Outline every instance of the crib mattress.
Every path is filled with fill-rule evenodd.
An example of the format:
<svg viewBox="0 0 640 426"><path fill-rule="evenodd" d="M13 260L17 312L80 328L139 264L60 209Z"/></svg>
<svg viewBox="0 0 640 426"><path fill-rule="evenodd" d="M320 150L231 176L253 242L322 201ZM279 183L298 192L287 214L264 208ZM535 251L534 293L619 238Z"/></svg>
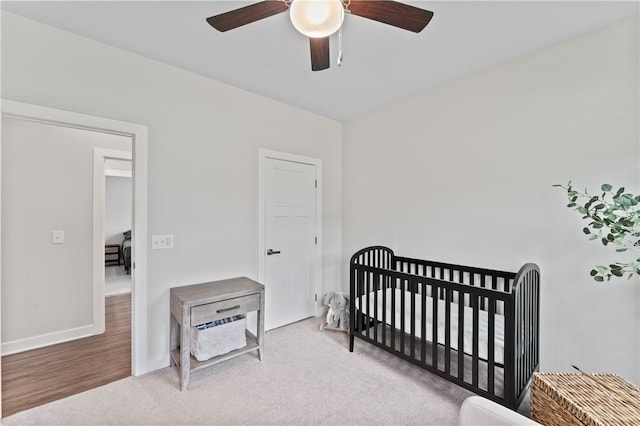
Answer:
<svg viewBox="0 0 640 426"><path fill-rule="evenodd" d="M392 311L395 311L395 327L399 329L402 315L401 304L404 296L406 310L404 314L405 320L405 333L411 333L411 292L388 288L385 295L386 306L382 307L383 301L382 289L377 291L377 309L375 305L375 298L374 293L369 293L369 315L382 323L384 308L386 311L385 322L391 326ZM494 333L494 363L504 364L504 315L495 314ZM482 359L488 359L488 312L479 310L479 327L478 357ZM473 341L473 310L469 307L464 307L464 328L463 332L464 352L472 355ZM458 303L451 303L450 312L450 336L452 349L458 350ZM445 315L446 301L438 299L438 344L445 344ZM422 323L422 305L421 294L415 292L415 337L421 337ZM433 301L431 297L426 297L426 340L432 342ZM395 309L392 310L392 291L395 291ZM365 295L362 301L363 310L365 314L367 297ZM356 298L355 302L356 310L360 305L360 298Z"/></svg>

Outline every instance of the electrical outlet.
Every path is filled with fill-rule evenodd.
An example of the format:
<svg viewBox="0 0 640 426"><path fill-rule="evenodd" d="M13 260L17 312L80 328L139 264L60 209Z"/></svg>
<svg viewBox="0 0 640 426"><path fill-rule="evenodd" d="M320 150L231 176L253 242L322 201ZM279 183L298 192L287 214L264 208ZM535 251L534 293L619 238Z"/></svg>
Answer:
<svg viewBox="0 0 640 426"><path fill-rule="evenodd" d="M63 244L64 242L64 231L52 231L52 244Z"/></svg>
<svg viewBox="0 0 640 426"><path fill-rule="evenodd" d="M173 248L173 243L174 239L173 234L169 234L165 235L152 235L152 249L164 249Z"/></svg>

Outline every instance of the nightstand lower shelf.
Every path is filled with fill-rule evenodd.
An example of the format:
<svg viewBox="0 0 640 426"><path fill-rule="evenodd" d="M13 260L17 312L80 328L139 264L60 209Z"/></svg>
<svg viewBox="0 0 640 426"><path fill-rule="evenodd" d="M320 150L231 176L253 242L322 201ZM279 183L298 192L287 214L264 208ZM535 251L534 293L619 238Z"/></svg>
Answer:
<svg viewBox="0 0 640 426"><path fill-rule="evenodd" d="M256 336L248 330L245 330L246 338L247 342L246 346L204 361L199 361L192 355L190 355L190 366L189 371L194 372L238 356L261 349ZM180 347L171 350L171 357L174 365L180 368L180 362L181 352ZM259 358L262 359L262 355L259 351Z"/></svg>

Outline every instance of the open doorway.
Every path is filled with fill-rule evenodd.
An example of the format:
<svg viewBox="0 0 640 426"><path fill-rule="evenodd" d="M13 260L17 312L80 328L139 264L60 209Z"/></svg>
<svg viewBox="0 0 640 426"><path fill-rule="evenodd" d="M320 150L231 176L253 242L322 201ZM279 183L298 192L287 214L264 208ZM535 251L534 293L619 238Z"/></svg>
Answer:
<svg viewBox="0 0 640 426"><path fill-rule="evenodd" d="M132 223L132 208L133 196L132 173L132 162L125 153L118 158L104 158L104 245L105 249L104 260L105 267L104 282L104 296L106 297L131 293L132 289L131 261L132 239L131 227Z"/></svg>
<svg viewBox="0 0 640 426"><path fill-rule="evenodd" d="M31 352L31 348L50 348L71 343L88 342L82 335L93 335L87 339L114 334L101 331L95 320L97 310L84 303L80 311L64 309L96 293L92 258L87 268L86 262L80 262L80 257L87 253L95 259L96 246L71 253L81 240L86 242L86 229L91 241L91 226L86 226L87 214L80 220L65 220L75 212L71 203L64 202L50 213L51 218L62 212L58 225L42 220L44 232L39 228L40 221L30 219L28 231L41 235L35 250L21 253L14 244L8 244L5 225L15 213L7 214L8 197L11 198L13 189L6 190L15 179L4 176L9 167L5 157L6 139L2 140L2 212L3 232L0 253L2 257L2 326L3 360L2 380L4 392L8 389L4 385L10 370L4 368L5 360L15 354ZM146 246L135 241L146 241L146 127L133 124L10 101L2 101L2 118L42 125L47 125L68 131L83 131L95 133L103 137L118 136L133 142L133 220L131 224L130 271L133 292L128 294L128 303L119 304L118 315L125 314L129 318L126 332L117 332L125 337L128 353L123 363L130 374L138 375L146 372ZM89 269L89 289L84 285L70 291L51 285L38 291L30 291L21 296L12 286L15 275L11 271L14 262L31 262L30 269L23 268L23 275L33 275L37 265L42 270L45 263L51 264L46 273L60 271L69 278L79 269L85 274ZM57 302L43 321L12 321L9 317L16 312L7 307L25 301L41 311L50 300L42 295L50 296ZM64 155L55 160L41 149L34 149L30 154L44 161L51 160L49 175L53 181L86 156ZM71 184L62 184L56 190L47 191L50 197L42 202L32 203L32 212L62 199L62 194L69 188L74 192L85 192L87 183L91 193L91 179L74 179ZM104 285L105 244L103 232L101 239L102 271L100 291L103 323L105 310ZM29 329L29 325L43 323L63 324L62 328L50 333ZM114 367L114 363L103 357L98 362L96 370ZM27 330L27 338L15 338L17 331L9 327L19 323L18 332ZM19 196L30 201L34 194L27 190L19 190ZM83 232L76 232L73 227L74 222L83 222ZM46 249L51 256L35 256L37 249ZM79 319L87 325L74 327ZM31 181L34 174L29 174L25 181ZM49 369L55 369L57 365L48 364ZM107 324L109 321L109 309L107 304ZM61 364L69 364L70 360L62 360ZM30 283L39 281L30 276ZM41 280L52 284L51 279ZM93 166L89 158L89 170ZM74 352L83 352L79 347ZM110 342L107 346L118 346ZM7 257L15 256L8 262Z"/></svg>
<svg viewBox="0 0 640 426"><path fill-rule="evenodd" d="M131 161L131 137L60 126L8 117L2 117L2 161L3 205L2 238L5 249L2 254L3 326L2 353L3 381L3 415L7 415L105 384L131 375L131 294L113 300L104 298L104 272L96 279L96 261L103 272L106 261L104 230L97 235L91 229L105 225L105 200L96 209L95 197L104 198L105 190L96 191L90 180L97 169L102 175L99 184L106 185L105 167L95 167L94 156L98 153L121 153ZM131 226L131 191L129 191L129 205L127 231Z"/></svg>

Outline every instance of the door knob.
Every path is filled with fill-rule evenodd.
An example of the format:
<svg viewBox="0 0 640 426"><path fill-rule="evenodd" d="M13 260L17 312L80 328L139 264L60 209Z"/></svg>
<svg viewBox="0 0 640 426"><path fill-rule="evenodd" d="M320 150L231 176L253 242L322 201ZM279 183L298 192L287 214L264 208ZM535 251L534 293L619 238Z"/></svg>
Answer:
<svg viewBox="0 0 640 426"><path fill-rule="evenodd" d="M267 255L281 254L280 253L282 252L278 251L274 251L273 249L267 249Z"/></svg>

